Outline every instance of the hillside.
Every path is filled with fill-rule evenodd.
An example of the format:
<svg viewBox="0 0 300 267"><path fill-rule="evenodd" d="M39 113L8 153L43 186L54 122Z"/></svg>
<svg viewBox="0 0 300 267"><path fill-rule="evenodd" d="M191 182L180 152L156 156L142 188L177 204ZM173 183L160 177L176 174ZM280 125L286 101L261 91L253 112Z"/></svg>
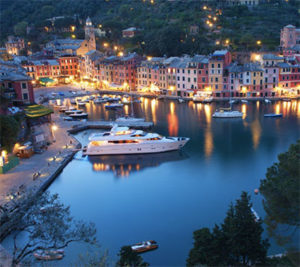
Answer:
<svg viewBox="0 0 300 267"><path fill-rule="evenodd" d="M23 36L26 40L31 42L34 50L39 50L39 44L52 39L54 35L69 37L71 33L65 32L60 29L76 25L75 36L80 39L83 35L82 23L88 15L95 25L99 25L108 33L107 38L98 40L99 44L105 40L112 44L121 45L129 50L156 56L201 53L207 53L217 48L228 47L234 50L275 50L279 44L280 29L287 24L293 24L300 27L300 18L299 14L300 4L298 0L280 1L274 1L270 0L251 9L243 6L233 7L224 6L224 1L205 2L198 0L98 0L13 0L0 0L1 6L1 26L0 38L2 45L9 34L15 34ZM139 28L140 32L137 36L129 40L121 39L121 30L132 26ZM48 18L64 16L64 18L56 20L54 27ZM192 25L196 26L198 33L193 35L189 32ZM26 27L30 25L30 33L26 32ZM257 44L258 39L261 43Z"/></svg>

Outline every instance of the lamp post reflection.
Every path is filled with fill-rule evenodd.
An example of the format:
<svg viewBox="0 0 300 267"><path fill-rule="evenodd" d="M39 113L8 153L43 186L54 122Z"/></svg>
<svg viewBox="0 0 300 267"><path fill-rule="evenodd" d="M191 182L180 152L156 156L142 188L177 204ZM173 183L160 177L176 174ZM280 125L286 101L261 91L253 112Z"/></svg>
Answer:
<svg viewBox="0 0 300 267"><path fill-rule="evenodd" d="M211 110L211 106L207 104L204 105L204 110L207 124L205 129L204 136L205 137L204 144L204 150L206 158L209 159L213 151L214 145L213 140L213 136L211 126L211 117L212 119Z"/></svg>

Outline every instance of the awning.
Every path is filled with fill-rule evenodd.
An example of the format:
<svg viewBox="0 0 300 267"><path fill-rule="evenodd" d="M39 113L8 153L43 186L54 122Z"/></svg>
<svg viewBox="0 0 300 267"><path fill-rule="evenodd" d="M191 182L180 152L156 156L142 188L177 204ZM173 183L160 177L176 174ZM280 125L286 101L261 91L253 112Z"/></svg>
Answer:
<svg viewBox="0 0 300 267"><path fill-rule="evenodd" d="M36 118L48 115L54 112L53 111L53 110L45 106L41 105L31 105L24 109L26 117L31 118Z"/></svg>
<svg viewBox="0 0 300 267"><path fill-rule="evenodd" d="M39 81L44 84L49 83L51 83L56 82L52 79L47 77L43 78L39 78Z"/></svg>

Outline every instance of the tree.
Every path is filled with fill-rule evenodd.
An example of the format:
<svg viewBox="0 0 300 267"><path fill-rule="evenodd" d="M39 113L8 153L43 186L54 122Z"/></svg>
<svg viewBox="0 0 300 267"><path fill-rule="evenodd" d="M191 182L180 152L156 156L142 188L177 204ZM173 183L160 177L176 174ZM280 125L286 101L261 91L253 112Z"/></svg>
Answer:
<svg viewBox="0 0 300 267"><path fill-rule="evenodd" d="M263 229L260 222L256 220L251 210L252 205L250 202L250 198L246 192L242 192L241 198L237 200L234 206L231 204L227 212L227 216L221 226L216 225L212 232L207 228L203 228L194 232L194 246L191 250L187 262L188 266L202 265L215 266L232 266L241 265L245 266L251 265L266 264L267 260L266 256L269 245L268 240L262 240L261 236Z"/></svg>
<svg viewBox="0 0 300 267"><path fill-rule="evenodd" d="M14 31L17 36L22 36L22 37L26 36L26 32L28 24L26 21L24 21L17 23L14 27Z"/></svg>
<svg viewBox="0 0 300 267"><path fill-rule="evenodd" d="M290 242L292 237L299 228L300 224L300 147L300 140L298 140L296 144L292 144L289 148L287 152L278 155L279 162L274 163L271 167L267 169L266 178L261 180L260 191L264 198L263 202L264 208L267 214L265 221L268 227L269 234L277 239L278 243L282 244L286 244ZM282 231L282 225L289 226L287 231Z"/></svg>
<svg viewBox="0 0 300 267"><path fill-rule="evenodd" d="M16 120L14 116L2 115L0 115L0 142L1 146L10 151L14 145L16 143L20 127L20 123ZM5 99L1 97L1 98L3 100L3 104Z"/></svg>
<svg viewBox="0 0 300 267"><path fill-rule="evenodd" d="M63 205L60 201L57 194L51 195L47 192L46 192L36 198L29 198L31 199L26 205L27 209L19 209L23 213L20 221L14 228L15 231L13 237L14 247L12 255L13 261L13 266L17 266L30 255L39 250L63 249L73 242L84 242L95 245L97 241L95 237L96 231L94 224L90 223L85 223L81 221L75 221L70 214L70 208ZM20 233L25 233L27 237L26 242L18 242L19 240Z"/></svg>
<svg viewBox="0 0 300 267"><path fill-rule="evenodd" d="M144 259L136 253L136 252L132 250L130 246L123 246L121 249L119 254L120 258L116 265L118 267L146 267L150 265L142 260Z"/></svg>

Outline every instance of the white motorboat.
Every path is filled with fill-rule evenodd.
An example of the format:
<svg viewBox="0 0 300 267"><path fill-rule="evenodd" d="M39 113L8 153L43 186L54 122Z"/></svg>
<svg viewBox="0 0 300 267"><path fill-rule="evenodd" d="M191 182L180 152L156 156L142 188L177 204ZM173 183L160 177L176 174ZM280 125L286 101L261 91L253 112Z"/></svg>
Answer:
<svg viewBox="0 0 300 267"><path fill-rule="evenodd" d="M198 103L202 102L203 98L203 97L198 95L194 95L193 97L193 101L194 103Z"/></svg>
<svg viewBox="0 0 300 267"><path fill-rule="evenodd" d="M244 103L248 103L248 100L246 100L242 99L241 102Z"/></svg>
<svg viewBox="0 0 300 267"><path fill-rule="evenodd" d="M143 118L137 118L129 116L123 116L125 117L120 117L115 120L117 122L143 122L146 120Z"/></svg>
<svg viewBox="0 0 300 267"><path fill-rule="evenodd" d="M237 102L237 100L231 99L230 101L229 99L229 104L233 104Z"/></svg>
<svg viewBox="0 0 300 267"><path fill-rule="evenodd" d="M80 106L85 106L87 104L84 102L77 102L77 105Z"/></svg>
<svg viewBox="0 0 300 267"><path fill-rule="evenodd" d="M93 101L95 105L96 104L99 104L107 102L105 99L101 98L98 98Z"/></svg>
<svg viewBox="0 0 300 267"><path fill-rule="evenodd" d="M67 106L62 106L59 108L59 112L64 112L69 109L68 108Z"/></svg>
<svg viewBox="0 0 300 267"><path fill-rule="evenodd" d="M87 118L88 116L88 114L81 111L80 112L76 111L75 111L71 114L69 114L69 117L78 119Z"/></svg>
<svg viewBox="0 0 300 267"><path fill-rule="evenodd" d="M212 117L215 118L242 118L244 114L243 112L233 110L230 108L220 108L215 111Z"/></svg>
<svg viewBox="0 0 300 267"><path fill-rule="evenodd" d="M159 248L158 247L158 246L157 242L153 240L148 240L150 241L143 241L143 242L132 245L131 244L131 249L137 253L141 253L145 252L155 249Z"/></svg>
<svg viewBox="0 0 300 267"><path fill-rule="evenodd" d="M65 111L65 114L68 115L74 113L74 112L81 113L84 111L82 110L73 109L69 108L71 109Z"/></svg>
<svg viewBox="0 0 300 267"><path fill-rule="evenodd" d="M141 130L130 129L127 127L119 127L116 125L114 125L110 132L106 132L102 133L94 134L89 137L89 142L88 146L83 148L83 155L105 155L136 154L159 153L168 151L177 150L183 147L189 140L189 138L183 137L164 137L156 133L147 133Z"/></svg>
<svg viewBox="0 0 300 267"><path fill-rule="evenodd" d="M203 103L211 103L213 101L213 97L211 95L210 97L206 97L203 99Z"/></svg>
<svg viewBox="0 0 300 267"><path fill-rule="evenodd" d="M178 100L179 103L184 103L185 102L184 99L180 98Z"/></svg>
<svg viewBox="0 0 300 267"><path fill-rule="evenodd" d="M271 100L267 99L264 99L265 103L271 103Z"/></svg>
<svg viewBox="0 0 300 267"><path fill-rule="evenodd" d="M107 109L116 109L124 107L123 106L123 104L121 103L111 103L113 104L105 105L106 110Z"/></svg>
<svg viewBox="0 0 300 267"><path fill-rule="evenodd" d="M123 104L128 105L132 103L133 102L128 99L124 99L122 102Z"/></svg>

